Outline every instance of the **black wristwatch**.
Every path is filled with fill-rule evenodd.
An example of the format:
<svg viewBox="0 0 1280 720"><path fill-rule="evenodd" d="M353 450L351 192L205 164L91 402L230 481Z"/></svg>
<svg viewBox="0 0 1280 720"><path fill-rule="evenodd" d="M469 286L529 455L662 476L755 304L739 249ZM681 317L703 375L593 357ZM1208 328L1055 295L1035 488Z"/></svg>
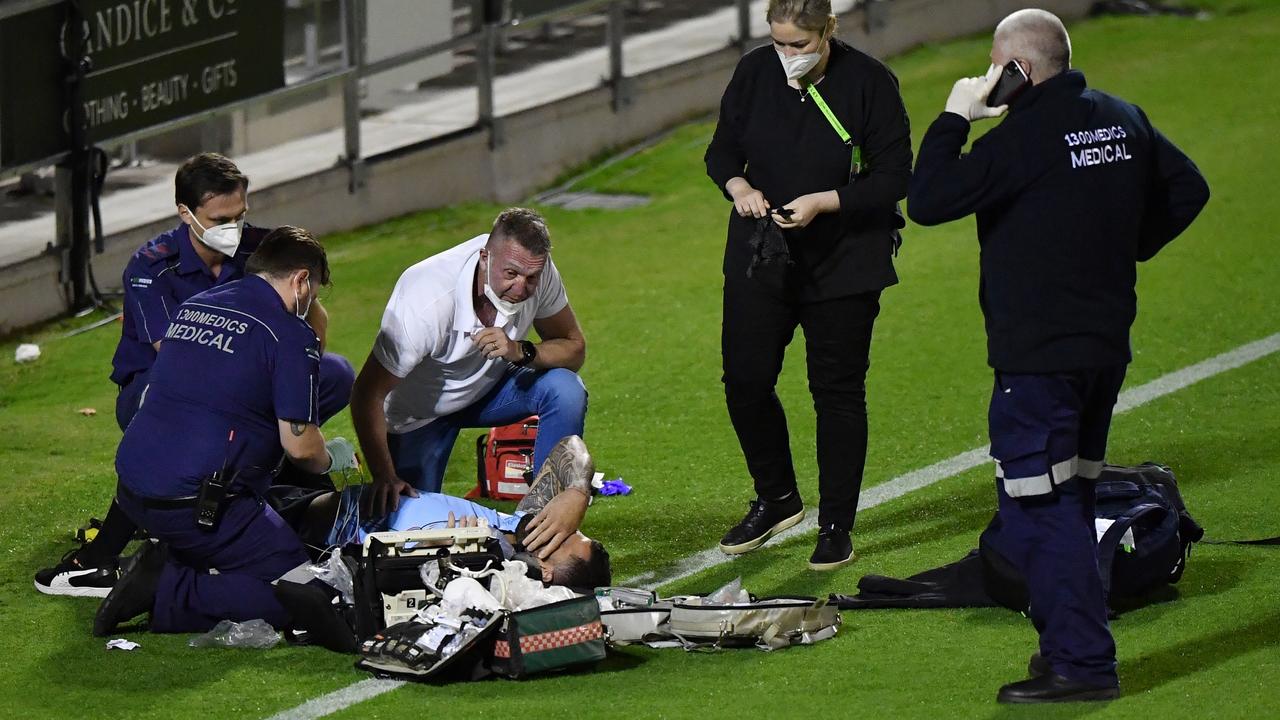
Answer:
<svg viewBox="0 0 1280 720"><path fill-rule="evenodd" d="M513 364L522 367L528 365L533 362L537 355L537 350L534 343L524 339L520 344L522 355L520 359Z"/></svg>

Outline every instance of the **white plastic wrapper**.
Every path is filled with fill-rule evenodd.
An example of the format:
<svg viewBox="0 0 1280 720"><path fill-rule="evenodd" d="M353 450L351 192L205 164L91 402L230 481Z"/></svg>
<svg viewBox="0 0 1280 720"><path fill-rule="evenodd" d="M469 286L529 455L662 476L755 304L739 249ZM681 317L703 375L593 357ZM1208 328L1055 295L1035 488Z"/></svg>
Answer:
<svg viewBox="0 0 1280 720"><path fill-rule="evenodd" d="M344 603L350 604L354 602L354 582L349 569L341 559L340 548L334 547L317 563L309 565L307 569L319 579L339 592Z"/></svg>
<svg viewBox="0 0 1280 720"><path fill-rule="evenodd" d="M282 635L263 619L254 619L242 623L225 620L220 621L215 627L205 634L193 636L187 645L194 648L215 647L265 649L273 647L281 640Z"/></svg>
<svg viewBox="0 0 1280 720"><path fill-rule="evenodd" d="M468 577L460 577L449 582L445 589L440 605L442 612L447 615L457 617L462 615L468 609L479 611L485 614L491 614L501 609L499 601L476 580Z"/></svg>
<svg viewBox="0 0 1280 720"><path fill-rule="evenodd" d="M738 577L728 583L706 597L701 604L708 605L725 605L747 603L751 602L750 594L742 586L741 577Z"/></svg>
<svg viewBox="0 0 1280 720"><path fill-rule="evenodd" d="M536 607L576 597L572 590L562 586L545 587L541 582L526 577L527 564L521 561L506 561L502 570L494 573L491 583L495 595L506 610L517 611Z"/></svg>
<svg viewBox="0 0 1280 720"><path fill-rule="evenodd" d="M39 346L35 344L25 343L17 346L15 353L15 362L20 363L27 363L32 362L39 358L41 354Z"/></svg>

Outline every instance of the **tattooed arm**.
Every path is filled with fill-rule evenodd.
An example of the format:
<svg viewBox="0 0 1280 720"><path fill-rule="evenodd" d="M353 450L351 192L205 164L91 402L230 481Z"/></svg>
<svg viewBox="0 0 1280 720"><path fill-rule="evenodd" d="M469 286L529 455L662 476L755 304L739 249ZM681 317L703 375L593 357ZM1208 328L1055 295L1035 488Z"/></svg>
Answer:
<svg viewBox="0 0 1280 720"><path fill-rule="evenodd" d="M576 436L570 436L557 445L548 456L533 483L528 494L521 501L517 507L518 512L538 513L561 493L572 490L589 499L592 494L591 480L594 474L594 461L582 440Z"/></svg>
<svg viewBox="0 0 1280 720"><path fill-rule="evenodd" d="M330 460L323 435L316 424L285 420L278 420L278 431L282 447L292 463L304 471L318 474L327 472L330 466Z"/></svg>
<svg viewBox="0 0 1280 720"><path fill-rule="evenodd" d="M563 541L578 531L589 504L592 492L591 481L594 474L594 461L580 437L569 436L556 445L545 461L528 494L517 507L518 511L535 512L536 516L529 524L524 543L527 549L545 558L555 551Z"/></svg>
<svg viewBox="0 0 1280 720"><path fill-rule="evenodd" d="M560 490L548 478L548 481L539 483L535 482L528 493L521 499L516 508L517 512L532 514L538 514L551 501Z"/></svg>

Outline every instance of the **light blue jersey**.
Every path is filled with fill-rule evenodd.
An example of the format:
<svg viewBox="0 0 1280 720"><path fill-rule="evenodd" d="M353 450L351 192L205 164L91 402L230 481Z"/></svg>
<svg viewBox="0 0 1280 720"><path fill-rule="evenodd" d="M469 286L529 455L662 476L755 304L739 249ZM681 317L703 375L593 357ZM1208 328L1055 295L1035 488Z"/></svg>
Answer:
<svg viewBox="0 0 1280 720"><path fill-rule="evenodd" d="M359 522L359 498L367 486L360 485L347 488L343 491L335 524L327 539L329 546L353 543L363 543L368 534L374 532L446 528L450 512L458 519L474 516L484 519L492 527L504 532L514 533L523 513L509 514L500 512L465 499L439 493L422 492L418 497L401 496L397 510L382 518Z"/></svg>

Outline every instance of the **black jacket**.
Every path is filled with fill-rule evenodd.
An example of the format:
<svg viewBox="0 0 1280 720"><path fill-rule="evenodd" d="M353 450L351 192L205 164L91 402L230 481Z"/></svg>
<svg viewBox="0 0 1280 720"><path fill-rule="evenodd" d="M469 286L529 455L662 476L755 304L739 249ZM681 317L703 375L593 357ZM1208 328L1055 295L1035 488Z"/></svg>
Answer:
<svg viewBox="0 0 1280 720"><path fill-rule="evenodd" d="M825 76L816 88L862 150L864 172L850 179L850 151L813 101L788 84L773 45L759 47L742 57L722 98L718 126L704 157L708 174L723 193L726 181L742 175L775 207L781 207L804 194L836 190L841 200L841 212L818 215L807 228L785 231L792 260L792 284L799 300L822 300L882 289L897 282L892 263L903 221L895 206L906 194L912 159L908 118L893 73L879 61L834 39ZM726 276L745 277L752 253L748 243L756 221L738 217L731 207L724 270Z"/></svg>
<svg viewBox="0 0 1280 720"><path fill-rule="evenodd" d="M1129 331L1136 314L1136 261L1146 260L1189 226L1209 199L1208 185L1192 161L1154 128L1139 107L1087 87L1084 74L1071 70L1030 89L1011 106L1008 117L961 155L971 125L959 115L944 112L925 133L911 185L908 212L913 221L931 226L976 213L981 255L980 302L985 316L990 366L1005 372L1046 373L1122 364L1130 361Z"/></svg>

